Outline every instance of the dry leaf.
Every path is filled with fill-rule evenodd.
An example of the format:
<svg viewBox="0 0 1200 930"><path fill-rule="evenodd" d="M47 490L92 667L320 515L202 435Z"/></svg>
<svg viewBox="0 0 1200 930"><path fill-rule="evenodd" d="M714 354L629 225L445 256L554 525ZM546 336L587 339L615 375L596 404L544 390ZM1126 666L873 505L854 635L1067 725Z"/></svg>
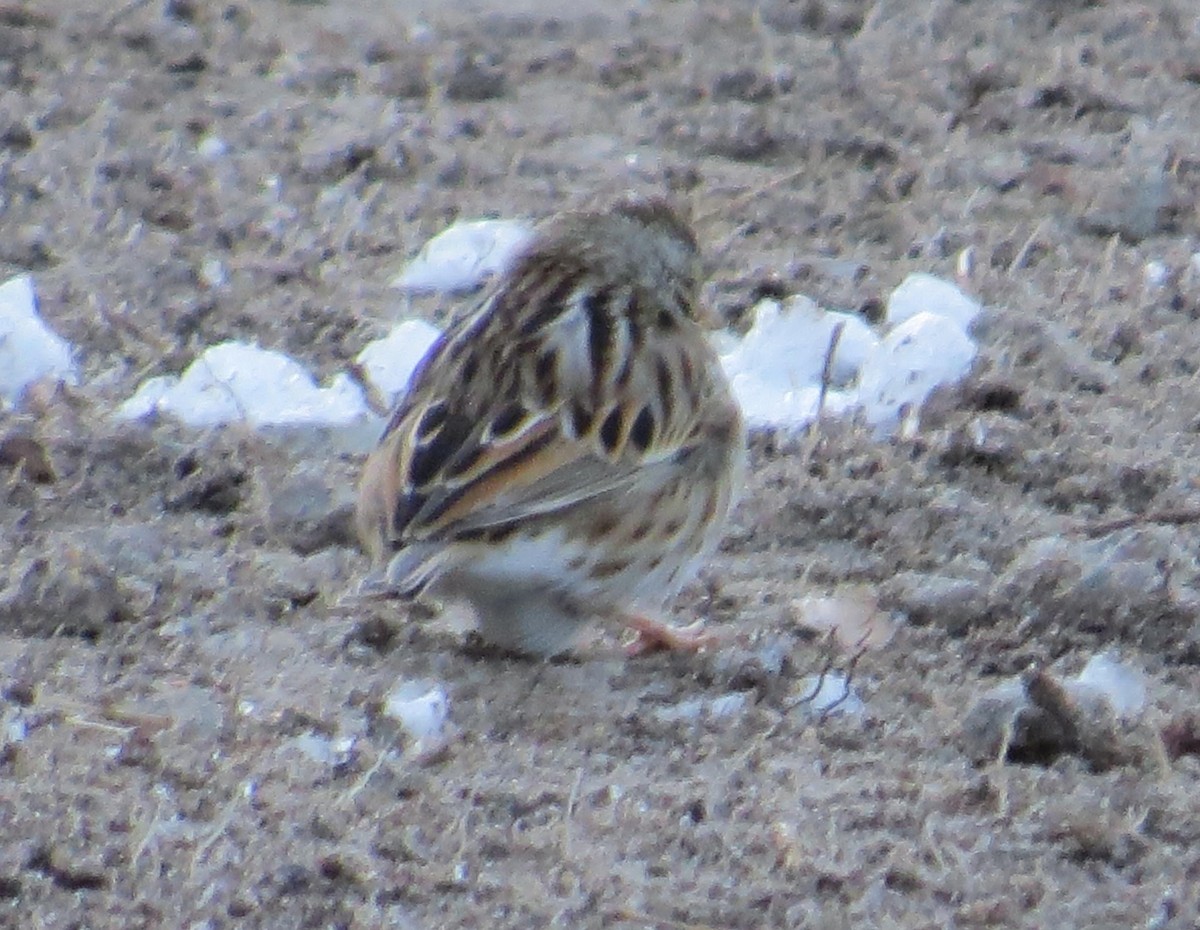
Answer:
<svg viewBox="0 0 1200 930"><path fill-rule="evenodd" d="M864 649L880 648L890 641L895 632L895 623L890 616L881 611L874 590L865 586L851 586L840 589L831 596L809 596L791 601L793 617L800 626L822 635L832 634L839 646L847 652L857 652Z"/></svg>

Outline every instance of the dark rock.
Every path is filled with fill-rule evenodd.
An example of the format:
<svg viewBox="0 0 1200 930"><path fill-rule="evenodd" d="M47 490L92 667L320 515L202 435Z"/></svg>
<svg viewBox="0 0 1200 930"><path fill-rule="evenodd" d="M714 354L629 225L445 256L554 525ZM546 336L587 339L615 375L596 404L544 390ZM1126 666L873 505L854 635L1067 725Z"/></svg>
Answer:
<svg viewBox="0 0 1200 930"><path fill-rule="evenodd" d="M473 57L467 56L459 59L445 81L445 92L448 99L461 102L480 102L503 97L507 89L507 81L504 72Z"/></svg>

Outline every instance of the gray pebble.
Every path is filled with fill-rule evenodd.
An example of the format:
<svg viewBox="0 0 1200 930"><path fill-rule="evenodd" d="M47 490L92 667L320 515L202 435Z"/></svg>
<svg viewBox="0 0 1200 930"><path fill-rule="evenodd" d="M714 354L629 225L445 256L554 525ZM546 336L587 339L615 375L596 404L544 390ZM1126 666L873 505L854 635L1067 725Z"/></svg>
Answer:
<svg viewBox="0 0 1200 930"><path fill-rule="evenodd" d="M318 469L301 467L276 486L267 488L267 523L269 531L297 552L307 554L329 547L355 544L354 521L355 495L353 487L333 482Z"/></svg>
<svg viewBox="0 0 1200 930"><path fill-rule="evenodd" d="M904 612L913 625L936 625L955 635L960 634L984 618L988 608L987 585L984 580L908 571L895 574L884 586L885 602Z"/></svg>

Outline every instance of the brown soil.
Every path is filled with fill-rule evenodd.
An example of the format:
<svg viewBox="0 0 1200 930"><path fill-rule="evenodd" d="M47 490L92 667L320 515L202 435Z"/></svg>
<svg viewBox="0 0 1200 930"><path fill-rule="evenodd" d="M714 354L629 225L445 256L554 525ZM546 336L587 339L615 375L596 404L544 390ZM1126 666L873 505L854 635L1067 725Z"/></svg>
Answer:
<svg viewBox="0 0 1200 930"><path fill-rule="evenodd" d="M24 928L241 927L1200 927L1197 734L1182 720L1200 686L1200 577L1194 465L1200 452L1200 269L1187 270L1200 233L1200 18L1185 1L814 2L437 2L0 2L0 278L32 270L47 320L81 349L82 387L35 390L23 414L0 415L0 710L0 925ZM114 423L108 414L147 375L178 371L206 345L236 336L289 352L326 377L400 317L453 311L451 302L402 302L387 281L429 236L459 216L536 216L627 190L672 191L690 201L713 260L712 300L735 322L760 293L798 292L869 315L910 270L953 276L961 249L974 253L973 288L988 307L977 374L934 400L912 436L878 444L861 428L830 423L805 438L755 437L753 474L722 551L677 608L681 619L700 613L731 642L715 655L618 660L603 638L569 660L537 665L476 649L448 622L337 601L363 569L346 522L358 460L316 439ZM1004 677L1045 666L1067 674L1110 645L1148 676L1151 703L1131 751L1102 762L1070 751L974 763L958 738L966 709ZM794 622L792 600L864 583L908 621L853 669L866 714L820 719L794 704L826 650ZM415 755L378 709L389 688L416 679L442 683L456 731L441 752ZM677 704L736 692L750 699L732 715L679 721ZM1147 261L1165 263L1163 287L1147 286Z"/></svg>

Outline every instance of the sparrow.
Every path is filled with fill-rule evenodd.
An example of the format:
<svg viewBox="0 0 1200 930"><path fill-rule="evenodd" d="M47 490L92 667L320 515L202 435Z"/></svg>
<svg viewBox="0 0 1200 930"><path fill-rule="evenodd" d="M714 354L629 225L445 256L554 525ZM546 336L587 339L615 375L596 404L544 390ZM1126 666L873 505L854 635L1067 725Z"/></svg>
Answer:
<svg viewBox="0 0 1200 930"><path fill-rule="evenodd" d="M696 624L678 629L661 619L665 606L717 547L745 466L744 420L705 331L712 322L700 299L701 265L698 242L690 226L663 199L624 200L606 210L563 213L545 222L471 312L450 325L420 363L363 470L357 505L357 532L374 565L363 589L402 597L468 602L482 638L506 650L547 657L566 650L589 620L613 621L635 632L630 654L657 648L698 649L713 642Z"/></svg>

